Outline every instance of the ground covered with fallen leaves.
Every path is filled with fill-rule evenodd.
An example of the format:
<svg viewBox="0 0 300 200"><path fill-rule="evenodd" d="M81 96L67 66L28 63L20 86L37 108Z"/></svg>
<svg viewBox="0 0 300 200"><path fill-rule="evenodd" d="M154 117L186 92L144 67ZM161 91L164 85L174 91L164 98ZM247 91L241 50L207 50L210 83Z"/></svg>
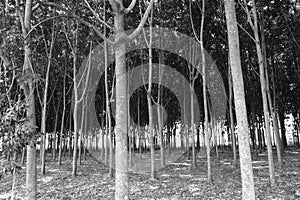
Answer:
<svg viewBox="0 0 300 200"><path fill-rule="evenodd" d="M205 150L203 149L197 153L197 168L191 168L191 161L187 159L186 155L179 150L173 150L167 157L165 167L161 167L159 163L159 152L157 152L157 163L158 167L157 176L158 180L151 180L149 173L150 164L149 155L143 154L142 161L138 155L133 158L133 165L130 171L130 199L139 199L143 200L154 199L165 200L172 199L176 200L191 199L241 199L241 184L240 171L239 166L236 170L233 166L231 152L228 150L220 150L218 160L214 151L212 158L212 164L213 184L207 183ZM69 158L64 158L62 166L58 166L56 161L51 161L50 156L47 163L46 174L42 176L38 173L38 199L51 199L70 200L77 199L81 200L110 199L114 199L114 180L108 176L108 169L101 161L98 154L91 151L86 160L82 160L82 165L78 166L78 176L72 178L72 162ZM274 155L276 170L276 185L272 188L269 183L268 166L266 151L252 156L255 181L255 189L257 199L282 199L287 200L296 199L300 199L300 148L288 148L284 154L284 166L280 170L276 161L276 155ZM22 199L26 197L25 188L25 167L17 176L15 190L18 198ZM4 179L0 180L0 199L6 199L10 193L12 181L12 175L7 175Z"/></svg>

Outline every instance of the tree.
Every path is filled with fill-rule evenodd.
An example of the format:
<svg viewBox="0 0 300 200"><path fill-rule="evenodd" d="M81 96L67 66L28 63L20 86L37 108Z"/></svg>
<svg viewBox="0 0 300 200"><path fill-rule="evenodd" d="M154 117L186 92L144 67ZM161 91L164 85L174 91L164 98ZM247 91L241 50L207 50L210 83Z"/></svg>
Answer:
<svg viewBox="0 0 300 200"><path fill-rule="evenodd" d="M112 122L110 108L110 99L108 81L108 46L106 41L104 41L104 45L105 67L105 88L106 106L106 113L108 121L105 123L108 123L106 127L107 127L107 131L106 134L108 135L109 139L109 150L110 148L109 155L109 175L112 179L113 175L113 155L112 136ZM106 20L106 15L105 10L106 6L106 2L104 2L104 20ZM104 27L104 33L106 36L106 27ZM107 154L107 150L106 148L106 152Z"/></svg>
<svg viewBox="0 0 300 200"><path fill-rule="evenodd" d="M276 148L277 152L278 163L280 168L282 167L282 149L283 149L280 137L279 136L279 130L278 121L275 110L276 106L276 98L273 98L273 105L272 102L270 90L269 77L267 62L267 50L264 30L265 32L264 23L264 15L265 14L261 13L260 25L261 39L262 52L263 62L265 72L266 86L266 93L268 101L269 109L269 110L271 113L273 125L273 129L275 138L275 142L277 149ZM274 95L276 95L275 90L273 90L273 95L274 93L273 97L275 97Z"/></svg>
<svg viewBox="0 0 300 200"><path fill-rule="evenodd" d="M89 81L91 65L91 55L89 55L89 57L86 63L85 69L82 75L82 77L86 77L79 80L78 81L77 75L77 71L78 47L78 38L79 24L77 20L76 25L75 34L73 42L73 45L67 34L67 32L65 32L66 37L69 45L71 49L73 57L73 69L74 99L73 119L74 133L73 157L72 170L72 175L75 176L77 175L77 164L78 154L77 150L78 146L78 133L80 129L79 118L78 114L80 101L81 102L82 102L85 96ZM84 85L82 93L79 93L79 86ZM71 149L71 144L70 147Z"/></svg>
<svg viewBox="0 0 300 200"><path fill-rule="evenodd" d="M45 84L43 89L43 93L44 92L42 101L40 103L42 107L41 126L41 131L43 135L42 137L41 154L41 165L42 163L41 170L41 174L45 174L45 154L46 134L46 123L47 115L46 117L47 111L47 105L49 101L48 98L48 92L50 75L50 71L52 62L51 62L53 50L53 48L55 40L55 23L53 20L52 32L51 36L51 40L49 49L48 51L48 47L44 31L43 32L43 38L45 45L47 60L46 75L45 80Z"/></svg>
<svg viewBox="0 0 300 200"><path fill-rule="evenodd" d="M229 106L230 122L231 136L232 144L233 156L234 164L233 162L235 169L237 166L237 160L236 143L235 128L234 124L233 111L233 107L232 103L233 99L232 77L230 67L228 67L228 74L229 92ZM231 62L228 62L228 66L229 64Z"/></svg>
<svg viewBox="0 0 300 200"><path fill-rule="evenodd" d="M61 127L59 135L59 150L58 161L58 165L61 165L62 155L63 140L63 136L65 124L66 105L66 63L67 57L65 52L64 58L65 60L63 82L63 94L62 92L63 98L63 108L61 122Z"/></svg>
<svg viewBox="0 0 300 200"><path fill-rule="evenodd" d="M24 80L21 84L21 87L25 95L27 106L27 111L26 116L27 114L28 121L27 125L30 133L30 138L28 139L27 150L26 175L26 181L27 199L32 200L36 199L37 188L36 157L36 134L35 136L36 128L35 103L35 96L34 92L35 88L34 79L34 74L33 67L31 61L31 39L30 35L27 35L31 28L32 3L32 0L26 0L24 12L23 14L18 0L16 0L16 6L17 12L21 26L22 30L22 34L24 39L24 59L23 72Z"/></svg>
<svg viewBox="0 0 300 200"><path fill-rule="evenodd" d="M252 10L253 20L252 22L252 17L249 10L247 6L248 6L246 1L244 1L246 13L247 13L248 21L254 33L254 37L257 54L259 67L260 80L262 97L263 105L264 120L265 124L265 129L267 144L268 157L269 165L269 171L270 181L273 186L275 183L275 174L273 157L270 130L269 107L268 105L267 90L270 90L267 87L266 79L264 62L262 49L261 46L261 41L259 35L259 27L258 29L259 24L256 7L255 0L252 0ZM271 106L271 102L269 102L270 104L270 108ZM280 148L279 146L276 148Z"/></svg>
<svg viewBox="0 0 300 200"><path fill-rule="evenodd" d="M153 110L151 94L152 86L153 63L152 56L152 46L153 34L152 30L153 26L152 22L153 20L153 11L152 9L150 20L149 18L150 32L149 40L148 42L145 34L144 34L147 45L149 49L149 71L148 80L147 97L147 101L149 117L149 125L148 130L150 138L150 142L151 166L151 179L156 179L156 172L155 159L154 134L153 115Z"/></svg>
<svg viewBox="0 0 300 200"><path fill-rule="evenodd" d="M124 10L123 4L123 0L110 0L111 5L114 13L114 21L115 41L119 43L115 46L115 59L116 65L115 69L116 75L116 124L115 128L116 138L116 176L115 181L116 185L115 198L117 200L125 200L129 199L128 172L128 163L127 140L127 136L128 134L126 130L128 125L127 122L127 89L126 68L125 61L126 45L124 42L120 42L125 39L130 40L134 39L140 32L145 23L148 16L152 8L154 0L151 0L141 21L137 29L129 36L125 35L124 30L124 15L132 10L137 0L132 0L132 1L128 8Z"/></svg>
<svg viewBox="0 0 300 200"><path fill-rule="evenodd" d="M245 100L244 85L242 72L241 67L239 39L235 10L235 0L224 0L225 6L226 21L228 34L228 40L230 61L230 65L232 74L234 94L236 113L238 132L239 144L240 160L242 183L242 195L244 200L249 199L255 199L255 194L253 173L249 140L249 135L247 113Z"/></svg>

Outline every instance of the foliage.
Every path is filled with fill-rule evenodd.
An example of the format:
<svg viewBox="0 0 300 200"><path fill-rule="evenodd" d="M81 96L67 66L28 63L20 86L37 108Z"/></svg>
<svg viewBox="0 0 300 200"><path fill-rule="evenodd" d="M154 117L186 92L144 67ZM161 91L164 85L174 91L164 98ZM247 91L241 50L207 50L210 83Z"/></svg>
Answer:
<svg viewBox="0 0 300 200"><path fill-rule="evenodd" d="M26 108L26 105L24 101L21 100L16 102L10 102L11 105L7 105L2 103L0 108L0 136L1 144L0 159L0 163L2 174L0 174L0 179L5 173L9 172L13 173L14 170L18 170L22 168L16 163L16 162L12 160L12 156L13 156L17 153L19 153L26 144L26 140L27 140L29 136L29 132L28 128L26 124L27 120L24 116Z"/></svg>

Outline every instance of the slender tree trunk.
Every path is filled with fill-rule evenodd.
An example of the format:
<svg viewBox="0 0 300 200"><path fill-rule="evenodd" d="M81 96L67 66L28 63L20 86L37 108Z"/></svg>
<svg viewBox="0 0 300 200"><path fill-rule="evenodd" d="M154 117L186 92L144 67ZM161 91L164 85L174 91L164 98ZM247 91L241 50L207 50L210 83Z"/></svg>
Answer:
<svg viewBox="0 0 300 200"><path fill-rule="evenodd" d="M26 149L24 146L22 149L22 150L21 164L23 165L25 163L25 159Z"/></svg>
<svg viewBox="0 0 300 200"><path fill-rule="evenodd" d="M264 117L266 134L267 145L268 153L269 169L269 173L271 185L275 185L275 173L273 157L270 130L269 111L267 95L267 91L268 89L266 84L265 67L264 65L262 52L259 35L258 30L258 20L255 2L255 0L252 0L253 8L253 13L254 23L253 28L254 34L257 53L259 66L260 78L262 96L263 104Z"/></svg>
<svg viewBox="0 0 300 200"><path fill-rule="evenodd" d="M138 96L138 112L137 110L138 114L137 112L138 118L138 128L137 128L139 140L139 145L138 143L139 147L139 157L141 161L142 157L142 136L140 128L141 124L140 123L140 96Z"/></svg>
<svg viewBox="0 0 300 200"><path fill-rule="evenodd" d="M200 149L200 123L197 127L197 134L196 132L197 136L197 139L196 146L199 151Z"/></svg>
<svg viewBox="0 0 300 200"><path fill-rule="evenodd" d="M98 131L101 132L101 159L104 160L105 158L105 149L106 151L105 146L105 138L104 123L104 115L101 115L101 130Z"/></svg>
<svg viewBox="0 0 300 200"><path fill-rule="evenodd" d="M208 182L211 183L212 183L211 163L210 150L210 137L208 129L208 107L207 96L206 71L205 52L204 53L203 38L204 21L205 13L205 0L202 0L202 16L201 23L200 38L200 42L202 65L203 86L203 91L204 111L204 124L205 142L206 146L207 164L207 170Z"/></svg>
<svg viewBox="0 0 300 200"><path fill-rule="evenodd" d="M78 153L77 151L78 145L78 103L79 105L78 99L79 99L78 95L77 84L76 72L77 60L77 54L78 36L78 23L77 21L76 27L75 40L74 45L72 49L73 55L73 72L74 90L74 95L75 101L74 101L73 120L74 131L73 146L73 153L72 172L72 176L76 176L77 174L77 165Z"/></svg>
<svg viewBox="0 0 300 200"><path fill-rule="evenodd" d="M286 131L285 126L285 114L283 110L281 109L279 109L278 115L280 124L281 132L281 136L284 149L285 148L287 147Z"/></svg>
<svg viewBox="0 0 300 200"><path fill-rule="evenodd" d="M82 134L79 133L82 131L83 130L79 127L78 114L79 104L82 100L86 98L85 93L86 95L86 90L88 86L89 82L91 65L91 61L92 43L90 45L90 51L85 70L83 76L86 75L85 78L84 83L78 82L76 74L77 58L78 34L79 26L77 21L75 35L75 39L73 47L72 48L70 40L69 43L72 49L73 57L73 72L74 92L74 108L73 113L74 133L74 143L73 156L72 171L72 175L75 176L77 175L77 169L78 151L77 153L78 145L78 138L80 142L81 142L80 136L81 138ZM79 89L80 84L84 84L83 90L79 96ZM80 105L84 108L84 103ZM79 144L79 148L81 148L81 143ZM86 116L80 116L83 118ZM83 79L79 80L82 81Z"/></svg>
<svg viewBox="0 0 300 200"><path fill-rule="evenodd" d="M263 146L262 137L262 133L260 125L260 122L258 122L257 125L258 139L259 145L259 149L261 153L264 147Z"/></svg>
<svg viewBox="0 0 300 200"><path fill-rule="evenodd" d="M272 69L271 73L272 77L273 99L273 107L272 118L274 129L275 134L279 139L280 151L282 154L284 150L282 141L280 137L279 132L278 116L276 98L275 80L274 69L274 62L272 58Z"/></svg>
<svg viewBox="0 0 300 200"><path fill-rule="evenodd" d="M160 138L160 149L161 167L164 167L165 165L165 153L164 144L163 125L163 116L162 111L163 113L162 106L162 92L161 83L164 72L164 68L160 66L164 60L164 56L163 52L159 52L159 79L157 103L157 108L158 126L158 131ZM159 40L161 46L161 39L160 41Z"/></svg>
<svg viewBox="0 0 300 200"><path fill-rule="evenodd" d="M127 94L128 95L127 97L128 99L127 104L128 112L127 110L128 130L128 142L129 158L129 166L132 166L133 164L132 146L133 146L132 142L133 132L133 128L131 127L130 120L130 97L128 92ZM132 77L131 78L131 74L128 73L127 76L128 74L127 84L126 82L127 86L127 91L129 91L129 81L130 81Z"/></svg>
<svg viewBox="0 0 300 200"><path fill-rule="evenodd" d="M73 132L70 130L68 134L69 140L69 142L68 147L69 145L68 149L69 159L73 158L72 157L72 154L73 142L72 143L73 139Z"/></svg>
<svg viewBox="0 0 300 200"><path fill-rule="evenodd" d="M230 61L228 64L228 69L229 87L229 108L230 120L231 138L232 143L233 157L233 164L236 169L237 167L237 156L236 145L235 130L234 126L233 111L232 113L233 107L232 102L233 98L232 77L230 67Z"/></svg>
<svg viewBox="0 0 300 200"><path fill-rule="evenodd" d="M196 166L196 160L195 143L195 130L194 113L194 104L193 91L195 79L193 78L192 82L192 86L190 88L191 92L190 90L191 97L190 95L191 103L191 124L192 146L192 168L195 168Z"/></svg>
<svg viewBox="0 0 300 200"><path fill-rule="evenodd" d="M172 133L173 139L173 147L175 150L176 146L176 133L177 127L176 123L174 124L173 135Z"/></svg>
<svg viewBox="0 0 300 200"><path fill-rule="evenodd" d="M235 0L224 0L225 4L225 8L226 20L228 35L229 50L230 60L230 65L232 74L234 94L238 132L239 143L240 161L241 170L242 186L242 194L243 200L255 200L255 196L254 181L250 148L249 139L249 135L247 113L245 100L244 85L240 57L239 38L236 18L235 7Z"/></svg>
<svg viewBox="0 0 300 200"><path fill-rule="evenodd" d="M55 122L55 127L54 131L52 135L52 159L55 160L56 158L56 146L57 134L58 118L58 113L57 111Z"/></svg>
<svg viewBox="0 0 300 200"><path fill-rule="evenodd" d="M45 174L45 154L46 134L46 123L47 115L46 117L48 97L48 92L49 84L51 63L53 46L54 46L55 38L54 22L53 22L51 38L51 42L49 50L49 52L48 53L47 47L47 43L44 34L44 40L46 48L48 58L47 65L46 75L45 82L44 93L42 105L42 112L41 127L41 131L43 135L42 137L41 154L41 174Z"/></svg>
<svg viewBox="0 0 300 200"><path fill-rule="evenodd" d="M187 101L186 97L185 93L186 95L186 89L183 85L184 95L183 106L184 112L183 110L184 124L184 132L185 138L186 142L185 140L187 158L189 161L190 157L189 142L189 132L187 124L188 124L187 119L187 108L186 108L187 106L186 101Z"/></svg>
<svg viewBox="0 0 300 200"><path fill-rule="evenodd" d="M218 121L217 123L215 119L214 118L212 122L213 126L213 130L212 128L213 133L212 134L214 135L215 147L217 160L219 160L219 156L218 143L217 139L218 135Z"/></svg>
<svg viewBox="0 0 300 200"><path fill-rule="evenodd" d="M156 175L155 156L154 137L153 118L152 99L151 100L152 81L152 73L153 69L152 62L152 28L153 10L151 13L150 28L150 39L148 44L149 52L149 75L148 80L147 99L148 106L149 120L149 130L148 128L150 139L150 143L151 171L151 179L156 179Z"/></svg>
<svg viewBox="0 0 300 200"><path fill-rule="evenodd" d="M66 109L66 66L64 66L65 74L64 72L63 87L63 108L61 122L61 126L59 136L59 150L58 161L58 165L61 165L62 155L63 137L64 129L64 125ZM65 65L67 58L65 54L65 56Z"/></svg>
<svg viewBox="0 0 300 200"><path fill-rule="evenodd" d="M80 112L82 112L81 121L79 132L79 144L78 161L79 165L83 164L82 163L81 160L82 162L82 156L81 158L82 150L82 146L83 134L84 134L83 132L84 126L87 126L84 124L87 113L86 112L86 97L85 99L84 97L83 102L81 106L82 111Z"/></svg>
<svg viewBox="0 0 300 200"><path fill-rule="evenodd" d="M269 109L271 113L273 124L273 129L275 137L275 141L277 153L278 162L280 169L282 166L282 158L281 145L281 141L279 136L279 132L277 128L274 120L276 118L274 109L271 98L269 82L268 70L267 65L267 61L266 48L264 30L264 17L262 12L261 16L260 25L261 36L262 54L263 63L265 72L266 92L269 108ZM273 99L274 105L276 105L276 100L275 98ZM272 91L275 92L275 90Z"/></svg>
<svg viewBox="0 0 300 200"><path fill-rule="evenodd" d="M109 151L110 153L109 146L109 140L108 142L109 138L109 131L107 127L106 129L106 133L104 139L105 137L105 165L108 165L109 161ZM108 116L105 118L108 119ZM108 127L108 124L105 126ZM107 113L106 114L107 116Z"/></svg>
<svg viewBox="0 0 300 200"><path fill-rule="evenodd" d="M86 134L84 136L84 142L83 140L84 146L84 153L83 151L84 156L84 160L86 160L87 150L88 147L87 144L88 146L87 141L87 135L88 137L87 128L86 130Z"/></svg>
<svg viewBox="0 0 300 200"><path fill-rule="evenodd" d="M161 106L159 105L157 107L158 123L158 132L160 136L160 151L161 165L162 167L165 166L165 159L164 142L164 138L163 131L163 127L162 123L163 123L161 116L161 111L162 113ZM160 88L159 87L158 95L159 93L158 99L160 99ZM160 100L159 100L158 104L160 104Z"/></svg>

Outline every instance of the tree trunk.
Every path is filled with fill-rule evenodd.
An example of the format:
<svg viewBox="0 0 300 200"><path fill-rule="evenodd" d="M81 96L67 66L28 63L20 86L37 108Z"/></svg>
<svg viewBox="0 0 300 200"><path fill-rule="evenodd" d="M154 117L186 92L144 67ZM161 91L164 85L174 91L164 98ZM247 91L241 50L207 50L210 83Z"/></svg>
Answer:
<svg viewBox="0 0 300 200"><path fill-rule="evenodd" d="M281 135L283 147L286 148L287 146L286 132L285 125L285 115L283 110L281 109L279 109L279 114L278 112L280 125L281 131Z"/></svg>
<svg viewBox="0 0 300 200"><path fill-rule="evenodd" d="M26 149L24 146L22 149L22 150L21 164L23 165L25 163L25 159Z"/></svg>
<svg viewBox="0 0 300 200"><path fill-rule="evenodd" d="M141 124L140 126L140 96L138 96L138 112L137 110L138 114L137 112L138 118L138 125L137 132L138 130L139 144L138 142L139 148L139 157L141 161L142 157L142 136L140 128Z"/></svg>
<svg viewBox="0 0 300 200"><path fill-rule="evenodd" d="M78 161L79 165L81 165L82 157L81 158L82 150L82 146L83 134L84 134L83 132L84 126L87 126L83 123L85 123L85 118L87 117L86 108L87 104L86 106L86 97L85 99L84 97L83 102L81 106L82 111L80 112L82 112L81 121L79 132L79 144Z"/></svg>
<svg viewBox="0 0 300 200"><path fill-rule="evenodd" d="M116 66L115 64L116 82L116 119L115 133L116 135L116 151L115 158L116 162L115 193L115 200L129 200L128 169L127 134L128 136L127 127L127 86L126 67L125 63L126 43L121 43L115 47L115 57ZM124 13L120 12L117 12L114 18L115 38L116 42L124 36Z"/></svg>
<svg viewBox="0 0 300 200"><path fill-rule="evenodd" d="M206 68L205 55L203 43L203 31L204 27L205 7L205 0L202 0L202 18L201 23L200 38L200 42L202 66L203 86L203 91L204 111L204 124L205 142L206 146L207 164L207 172L208 182L211 183L212 183L211 165L210 148L210 138L208 128L208 107L207 96L206 77Z"/></svg>
<svg viewBox="0 0 300 200"><path fill-rule="evenodd" d="M183 110L184 108L183 113L183 117L184 117L183 121L184 121L183 123L184 129L185 143L187 159L189 160L190 158L189 141L189 134L187 117L186 114L187 116L187 110L186 106L187 108L186 89L183 85L184 95Z"/></svg>
<svg viewBox="0 0 300 200"><path fill-rule="evenodd" d="M215 118L212 123L214 124L214 128L212 129L213 131L212 135L213 133L214 135L215 144L216 154L217 160L219 160L219 154L218 143L218 139L217 141L218 137L218 132L219 132L218 128L218 124L215 120Z"/></svg>
<svg viewBox="0 0 300 200"><path fill-rule="evenodd" d="M173 135L172 133L173 139L173 147L175 150L176 146L176 131L177 127L176 123L174 124Z"/></svg>
<svg viewBox="0 0 300 200"><path fill-rule="evenodd" d="M25 8L24 15L21 14L21 10L18 4L16 5L19 11L20 23L21 23L23 38L24 36L24 71L23 69L24 75L28 77L26 81L28 83L22 83L21 86L24 92L26 100L27 106L27 110L26 116L28 120L27 126L28 126L31 136L29 141L27 145L27 152L26 175L26 182L27 200L36 200L37 186L36 151L36 128L35 103L35 99L33 78L34 74L31 62L31 49L30 45L31 45L31 37L26 35L31 28L32 1L33 0L27 0L25 4Z"/></svg>
<svg viewBox="0 0 300 200"><path fill-rule="evenodd" d="M78 103L79 105L78 98L77 81L76 74L77 58L77 54L78 36L78 27L79 29L78 22L77 21L76 27L75 40L74 45L72 50L73 54L73 73L74 91L74 95L75 101L74 101L73 120L74 131L73 146L73 153L72 172L72 176L76 176L77 174L77 164L78 154L77 150L78 146Z"/></svg>
<svg viewBox="0 0 300 200"><path fill-rule="evenodd" d="M200 123L197 127L197 133L196 131L197 137L197 139L196 146L199 151L200 147Z"/></svg>
<svg viewBox="0 0 300 200"><path fill-rule="evenodd" d="M267 91L268 89L266 83L265 68L263 60L263 57L262 50L259 37L258 26L258 20L255 2L255 0L252 0L253 9L253 13L254 23L253 28L254 34L257 53L259 66L260 79L262 96L263 103L263 107L265 126L265 131L267 143L268 158L269 164L269 173L271 185L275 185L275 173L273 157L272 151L272 147L270 131L269 111L267 95Z"/></svg>
<svg viewBox="0 0 300 200"><path fill-rule="evenodd" d="M273 105L272 102L271 96L270 92L269 79L268 73L267 62L266 48L264 30L264 16L262 12L261 14L260 27L261 35L262 55L263 62L265 73L266 91L267 99L269 103L269 109L271 113L273 124L273 130L275 137L275 141L277 153L278 162L280 169L282 166L282 159L281 142L278 129L277 130L278 125L278 123L276 127L276 121L274 120L277 120L275 114L276 99L274 98L273 99ZM275 88L273 88L273 92L275 92ZM275 97L276 94L274 94L274 97ZM273 106L274 104L274 108Z"/></svg>
<svg viewBox="0 0 300 200"><path fill-rule="evenodd" d="M105 146L105 138L104 123L104 115L102 115L100 116L101 120L101 129L99 131L101 134L101 159L104 160L105 158L105 149L106 151Z"/></svg>
<svg viewBox="0 0 300 200"><path fill-rule="evenodd" d="M225 4L225 8L226 20L228 35L229 50L230 60L230 65L232 74L234 94L238 132L238 137L240 157L241 174L242 182L242 196L244 200L255 200L255 196L254 181L250 148L249 139L249 135L247 113L245 100L244 85L241 64L240 55L239 38L236 18L235 7L235 0L224 0Z"/></svg>
<svg viewBox="0 0 300 200"><path fill-rule="evenodd" d="M73 139L72 132L73 131L69 131L68 135L69 141L68 147L69 145L68 149L69 159L73 158L72 157L72 150L73 146L72 148L73 144L72 139L73 141L72 137Z"/></svg>
<svg viewBox="0 0 300 200"><path fill-rule="evenodd" d="M148 108L149 118L149 130L148 128L150 139L150 143L151 171L151 179L156 179L156 174L155 157L154 136L153 117L153 111L151 95L152 85L152 74L153 70L152 61L152 34L153 36L152 30L152 26L153 12L151 12L151 20L149 21L150 23L150 39L148 43L149 53L149 75L148 80L147 99Z"/></svg>
<svg viewBox="0 0 300 200"><path fill-rule="evenodd" d="M236 169L237 167L237 158L236 143L235 132L234 123L233 114L232 109L233 111L233 107L232 103L233 99L232 77L230 67L230 59L228 59L228 69L229 87L229 108L230 120L231 138L233 154L233 164Z"/></svg>
<svg viewBox="0 0 300 200"><path fill-rule="evenodd" d="M46 74L45 83L43 100L42 104L42 108L41 131L43 135L42 137L41 154L41 174L45 174L45 156L46 129L46 123L47 115L46 117L47 112L48 92L49 82L50 76L50 72L52 55L52 51L54 44L55 39L54 22L53 22L51 38L51 42L49 50L49 52L48 53L47 47L47 43L44 34L44 39L47 53L46 53L48 57Z"/></svg>
<svg viewBox="0 0 300 200"><path fill-rule="evenodd" d="M66 109L66 82L65 84L66 78L66 66L64 66L65 74L64 72L63 87L63 108L61 122L61 126L59 136L59 150L58 161L58 165L61 165L62 155L63 137L64 129L64 125ZM65 54L65 56L65 65L67 58Z"/></svg>
<svg viewBox="0 0 300 200"><path fill-rule="evenodd" d="M133 128L131 127L130 120L130 97L128 92L127 95L128 95L127 97L128 99L127 104L128 112L127 110L128 130L128 141L129 145L128 143L129 157L129 165L130 167L133 166L133 157L132 153L133 154L132 150L133 146L132 142L133 134ZM132 77L131 78L131 74L128 73L127 76L128 74L127 84L126 82L127 86L127 91L129 91L129 81L130 81Z"/></svg>
<svg viewBox="0 0 300 200"><path fill-rule="evenodd" d="M162 114L162 110L160 105L157 106L158 123L158 131L160 139L160 155L161 163L161 167L164 167L165 165L165 158L164 143L163 126L162 122L163 124ZM160 99L160 89L159 87L158 95L159 93L158 99ZM160 104L160 100L159 100L158 104Z"/></svg>
<svg viewBox="0 0 300 200"><path fill-rule="evenodd" d="M264 151L263 150L262 133L260 125L260 122L258 122L257 125L259 127L255 127L257 128L258 139L259 147L260 152Z"/></svg>
<svg viewBox="0 0 300 200"><path fill-rule="evenodd" d="M107 127L106 129L106 133L104 139L105 137L105 165L108 165L109 161L109 151L110 153L109 146L109 140L108 142L109 138L109 131ZM108 124L105 126L108 127ZM106 118L107 120L108 116ZM107 115L107 112L106 114Z"/></svg>
<svg viewBox="0 0 300 200"><path fill-rule="evenodd" d="M191 127L192 143L192 168L195 168L196 166L196 159L195 142L195 130L194 113L194 103L193 92L195 79L193 78L192 82L192 86L190 88L191 92L190 90L191 108Z"/></svg>

